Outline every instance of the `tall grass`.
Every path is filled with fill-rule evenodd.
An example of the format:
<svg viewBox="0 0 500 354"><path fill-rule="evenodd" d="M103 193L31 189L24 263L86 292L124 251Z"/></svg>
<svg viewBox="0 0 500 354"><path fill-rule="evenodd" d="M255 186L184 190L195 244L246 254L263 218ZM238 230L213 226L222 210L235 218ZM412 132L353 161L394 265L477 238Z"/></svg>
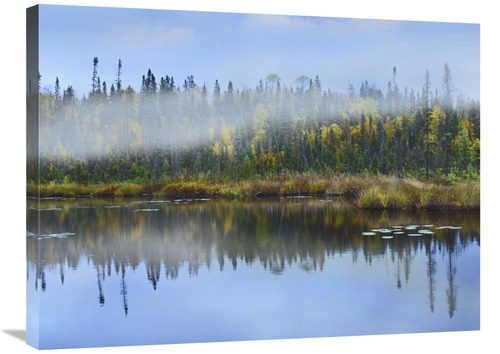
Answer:
<svg viewBox="0 0 500 354"><path fill-rule="evenodd" d="M399 209L454 210L480 210L480 186L478 182L465 182L454 185L444 185L425 182L409 179L398 179L387 177L378 177L377 183L363 188L357 195L355 199L355 204L362 209Z"/></svg>
<svg viewBox="0 0 500 354"><path fill-rule="evenodd" d="M402 179L383 175L367 176L283 172L279 175L272 175L260 178L237 181L233 180L219 180L202 176L190 177L186 174L177 174L160 181L145 183L118 183L87 185L65 184L54 184L40 185L40 196L74 197L79 195L98 196L139 196L145 194L153 195L157 198L176 197L192 198L202 196L222 197L231 199L252 197L306 195L317 195L340 196L352 198L356 206L362 209L447 209L480 210L480 186L478 181L470 181L448 185L408 178ZM27 195L36 196L38 190L36 185L27 185Z"/></svg>

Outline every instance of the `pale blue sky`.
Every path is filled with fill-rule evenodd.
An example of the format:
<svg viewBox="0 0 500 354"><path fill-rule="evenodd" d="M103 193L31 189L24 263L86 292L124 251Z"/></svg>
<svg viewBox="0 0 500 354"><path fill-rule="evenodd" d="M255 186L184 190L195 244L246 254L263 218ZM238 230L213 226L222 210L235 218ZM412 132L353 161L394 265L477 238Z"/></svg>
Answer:
<svg viewBox="0 0 500 354"><path fill-rule="evenodd" d="M210 93L217 78L224 91L231 80L235 89L253 88L270 73L276 73L282 80L282 85L295 87L294 80L303 74L313 79L317 74L322 82L322 88L345 93L350 82L358 93L361 83L366 80L385 91L392 76L392 67L398 68L396 80L401 90L407 87L421 93L426 70L429 70L433 90L441 87L444 64L448 63L456 89L479 100L479 24L469 24L386 20L369 20L323 17L309 17L206 12L41 5L40 13L40 70L42 77L42 86L53 86L57 75L62 90L71 84L79 97L91 91L92 61L96 55L99 59L98 76L110 86L115 81L118 59L123 60L122 83L139 91L142 77L150 68L158 80L166 75L173 76L177 85L181 86L186 76L193 75L196 83L201 86L205 83Z"/></svg>

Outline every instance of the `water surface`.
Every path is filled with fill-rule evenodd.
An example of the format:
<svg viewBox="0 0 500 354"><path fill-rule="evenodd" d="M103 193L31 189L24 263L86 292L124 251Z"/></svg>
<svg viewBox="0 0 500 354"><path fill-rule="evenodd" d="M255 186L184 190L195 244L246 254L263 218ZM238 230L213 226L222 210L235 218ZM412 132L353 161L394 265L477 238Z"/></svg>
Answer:
<svg viewBox="0 0 500 354"><path fill-rule="evenodd" d="M480 322L479 261L480 246L479 215L405 212L392 213L358 211L342 200L324 200L313 198L288 198L245 201L197 200L154 200L145 197L138 199L29 199L27 204L27 299L38 305L38 311L28 315L28 337L33 327L40 327L40 348L57 348L201 342L449 331L478 330ZM386 233L375 231L373 236L364 236L363 232L382 229L392 230ZM420 230L430 230L428 234L409 236Z"/></svg>

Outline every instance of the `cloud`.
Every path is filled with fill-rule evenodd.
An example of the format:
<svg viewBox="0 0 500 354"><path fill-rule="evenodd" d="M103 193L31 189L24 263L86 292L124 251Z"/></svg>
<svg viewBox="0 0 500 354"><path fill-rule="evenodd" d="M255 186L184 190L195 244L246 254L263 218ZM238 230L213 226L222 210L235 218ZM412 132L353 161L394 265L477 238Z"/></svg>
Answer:
<svg viewBox="0 0 500 354"><path fill-rule="evenodd" d="M366 32L391 33L396 33L400 31L402 26L402 22L394 20L386 20L364 19L351 19L346 23L346 27L352 30L356 30L362 32Z"/></svg>
<svg viewBox="0 0 500 354"><path fill-rule="evenodd" d="M244 25L247 25L251 27L255 26L261 28L284 28L288 29L296 27L302 28L306 27L310 27L309 22L300 18L291 17L287 16L271 15L249 15L245 20Z"/></svg>
<svg viewBox="0 0 500 354"><path fill-rule="evenodd" d="M166 46L192 43L196 37L196 28L172 27L171 28L161 25L154 26L141 24L136 26L128 31L118 34L118 41L122 42L122 44L148 46Z"/></svg>
<svg viewBox="0 0 500 354"><path fill-rule="evenodd" d="M297 30L313 30L328 27L336 27L339 25L336 20L332 18L309 17L278 15L246 15L242 23L243 27L248 28L252 28L267 29L272 28L276 29Z"/></svg>
<svg viewBox="0 0 500 354"><path fill-rule="evenodd" d="M297 16L275 15L247 15L242 22L242 26L247 29L262 29L266 30L273 29L283 29L288 31L292 30L307 31L332 31L346 33L355 31L360 32L397 33L401 28L401 21L365 19L352 19L325 17L309 17Z"/></svg>

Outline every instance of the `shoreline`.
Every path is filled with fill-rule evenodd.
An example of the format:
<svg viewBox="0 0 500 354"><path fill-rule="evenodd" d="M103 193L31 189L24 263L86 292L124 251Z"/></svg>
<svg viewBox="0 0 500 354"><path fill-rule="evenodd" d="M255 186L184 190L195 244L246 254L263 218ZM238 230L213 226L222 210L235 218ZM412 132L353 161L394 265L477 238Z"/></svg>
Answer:
<svg viewBox="0 0 500 354"><path fill-rule="evenodd" d="M235 199L295 196L308 196L345 197L351 199L358 208L376 210L453 210L480 211L480 181L463 181L452 184L411 178L399 178L382 175L369 176L355 175L336 175L328 176L313 174L287 174L279 176L246 180L197 180L179 176L159 181L139 183L129 182L121 182L102 184L57 184L53 183L36 185L37 184L27 184L27 196L37 198L60 197L135 197L149 194L155 198L199 198L208 197L212 198Z"/></svg>

